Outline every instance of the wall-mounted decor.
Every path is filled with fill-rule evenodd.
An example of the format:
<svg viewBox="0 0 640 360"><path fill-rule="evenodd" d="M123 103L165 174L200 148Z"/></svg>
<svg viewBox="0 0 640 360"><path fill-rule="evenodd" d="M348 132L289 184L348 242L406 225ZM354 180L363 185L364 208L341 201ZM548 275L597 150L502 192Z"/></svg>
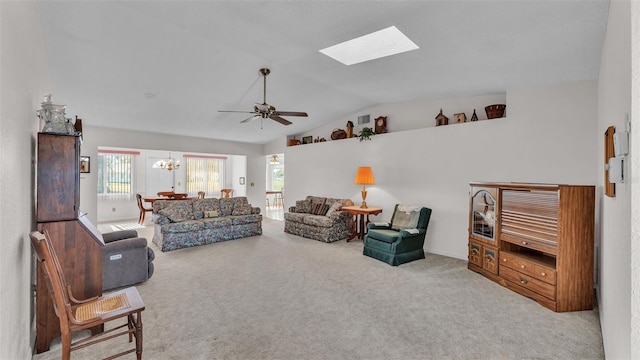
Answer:
<svg viewBox="0 0 640 360"><path fill-rule="evenodd" d="M313 137L311 136L306 136L302 138L302 144L311 144L313 141Z"/></svg>
<svg viewBox="0 0 640 360"><path fill-rule="evenodd" d="M81 156L80 159L80 173L90 173L90 157L88 156Z"/></svg>
<svg viewBox="0 0 640 360"><path fill-rule="evenodd" d="M358 125L366 124L370 122L370 115L363 115L358 117Z"/></svg>

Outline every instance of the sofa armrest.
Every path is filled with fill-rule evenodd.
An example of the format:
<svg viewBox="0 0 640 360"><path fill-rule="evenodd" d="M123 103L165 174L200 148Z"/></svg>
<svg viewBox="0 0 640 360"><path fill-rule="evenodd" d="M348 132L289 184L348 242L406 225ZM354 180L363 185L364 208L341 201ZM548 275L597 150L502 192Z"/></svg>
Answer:
<svg viewBox="0 0 640 360"><path fill-rule="evenodd" d="M123 230L119 231L116 231L102 234L104 242L108 243L119 240L131 238L135 238L139 237L137 231L133 230Z"/></svg>

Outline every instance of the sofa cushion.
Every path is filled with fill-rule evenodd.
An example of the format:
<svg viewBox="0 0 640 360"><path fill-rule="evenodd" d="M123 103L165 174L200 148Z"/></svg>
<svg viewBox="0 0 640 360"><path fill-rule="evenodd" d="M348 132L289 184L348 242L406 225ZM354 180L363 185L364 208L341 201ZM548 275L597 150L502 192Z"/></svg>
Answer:
<svg viewBox="0 0 640 360"><path fill-rule="evenodd" d="M221 198L223 199L219 199L220 212L220 216L227 216L231 215L235 204L235 199L233 198Z"/></svg>
<svg viewBox="0 0 640 360"><path fill-rule="evenodd" d="M311 210L311 202L308 200L297 200L296 203L295 208L297 213L309 213Z"/></svg>
<svg viewBox="0 0 640 360"><path fill-rule="evenodd" d="M324 204L326 199L325 197L309 196L308 197L307 195L306 200L310 201L312 206L317 203Z"/></svg>
<svg viewBox="0 0 640 360"><path fill-rule="evenodd" d="M232 219L229 217L216 217L214 218L207 218L200 220L204 229L211 229L223 227L232 225Z"/></svg>
<svg viewBox="0 0 640 360"><path fill-rule="evenodd" d="M252 211L252 209L250 205L245 205L238 207L234 207L232 214L233 216L250 215Z"/></svg>
<svg viewBox="0 0 640 360"><path fill-rule="evenodd" d="M215 198L208 198L204 199L197 199L193 200L193 213L195 219L200 219L205 217L204 214L205 211L219 211L219 199Z"/></svg>
<svg viewBox="0 0 640 360"><path fill-rule="evenodd" d="M415 206L398 205L397 209L394 214L393 218L391 222L391 228L394 230L400 230L407 229L416 228L419 219L421 207Z"/></svg>
<svg viewBox="0 0 640 360"><path fill-rule="evenodd" d="M163 233L173 233L188 232L197 231L203 229L203 220L186 220L181 222L161 225Z"/></svg>
<svg viewBox="0 0 640 360"><path fill-rule="evenodd" d="M309 215L307 214L295 212L288 212L284 214L284 216L285 220L294 222L299 223L303 223L304 216L305 217Z"/></svg>
<svg viewBox="0 0 640 360"><path fill-rule="evenodd" d="M158 211L158 213L165 216L170 219L173 223L182 222L186 220L194 220L192 201L190 200L173 200L171 204L165 208Z"/></svg>
<svg viewBox="0 0 640 360"><path fill-rule="evenodd" d="M333 223L332 219L329 218L325 216L308 214L303 218L303 223L309 225L311 225L321 227L332 227Z"/></svg>
<svg viewBox="0 0 640 360"><path fill-rule="evenodd" d="M399 232L394 230L386 229L369 229L368 234L368 238L373 238L380 241L388 243L392 243L396 241L399 236Z"/></svg>
<svg viewBox="0 0 640 360"><path fill-rule="evenodd" d="M231 219L233 225L240 225L252 223L259 222L262 220L262 216L258 214L251 214L249 215L248 215L233 217Z"/></svg>

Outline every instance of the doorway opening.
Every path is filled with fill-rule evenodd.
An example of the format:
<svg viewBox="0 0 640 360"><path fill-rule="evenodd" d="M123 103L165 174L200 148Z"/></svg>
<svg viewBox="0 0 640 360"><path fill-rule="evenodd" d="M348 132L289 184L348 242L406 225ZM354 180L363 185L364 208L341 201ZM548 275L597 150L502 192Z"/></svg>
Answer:
<svg viewBox="0 0 640 360"><path fill-rule="evenodd" d="M284 154L273 154L265 157L266 165L266 191L265 216L271 219L280 220L284 220L284 201L285 179L285 159Z"/></svg>

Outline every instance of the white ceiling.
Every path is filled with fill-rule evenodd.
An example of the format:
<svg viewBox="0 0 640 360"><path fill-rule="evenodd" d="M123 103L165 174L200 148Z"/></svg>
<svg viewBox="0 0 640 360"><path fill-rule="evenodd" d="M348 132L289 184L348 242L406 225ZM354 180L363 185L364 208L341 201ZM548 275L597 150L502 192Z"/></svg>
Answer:
<svg viewBox="0 0 640 360"><path fill-rule="evenodd" d="M608 1L552 1L512 0L508 1L121 1L41 1L40 7L50 70L54 103L67 104L67 117L80 116L86 125L139 130L262 144L340 120L364 108L382 103L503 93L509 88L597 79L609 5ZM318 50L392 25L396 26L419 46L418 50L350 66L346 66L321 54ZM259 120L239 124L249 114L217 113L221 110L251 110L255 102L262 102L262 80L257 70L263 67L272 69L267 81L267 102L280 110L309 112L309 118L284 116L295 124L285 126L268 119L261 125Z"/></svg>

